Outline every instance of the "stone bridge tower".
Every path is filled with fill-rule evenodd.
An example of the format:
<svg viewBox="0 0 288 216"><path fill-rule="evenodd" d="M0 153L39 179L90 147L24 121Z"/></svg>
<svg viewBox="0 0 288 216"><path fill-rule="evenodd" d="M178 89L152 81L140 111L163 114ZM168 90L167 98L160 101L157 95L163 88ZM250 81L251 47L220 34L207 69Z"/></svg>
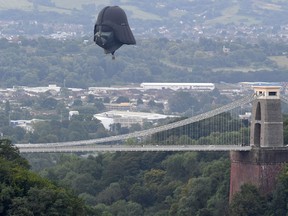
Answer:
<svg viewBox="0 0 288 216"><path fill-rule="evenodd" d="M259 147L283 147L283 122L281 109L280 90L280 86L254 86L254 93L258 96L253 105L252 112L251 132L250 139L250 144Z"/></svg>
<svg viewBox="0 0 288 216"><path fill-rule="evenodd" d="M270 193L274 188L277 181L277 177L284 164L288 162L288 147L284 147L283 140L283 124L281 108L280 91L280 86L262 85L254 86L254 92L258 97L253 101L250 140L250 144L252 148L251 152L231 152L230 155L231 164L230 183L230 202L235 193L239 191L242 185L246 183L252 184L258 187L260 191L263 195Z"/></svg>

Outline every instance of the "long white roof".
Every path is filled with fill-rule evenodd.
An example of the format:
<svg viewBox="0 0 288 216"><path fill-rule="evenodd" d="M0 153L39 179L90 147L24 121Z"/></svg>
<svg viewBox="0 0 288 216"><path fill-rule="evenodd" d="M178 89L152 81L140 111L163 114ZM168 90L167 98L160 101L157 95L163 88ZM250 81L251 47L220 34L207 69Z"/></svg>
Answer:
<svg viewBox="0 0 288 216"><path fill-rule="evenodd" d="M141 83L141 86L147 85L162 86L194 86L192 85L197 86L214 86L214 84L212 83L151 83L153 82L149 83L148 82L146 83Z"/></svg>
<svg viewBox="0 0 288 216"><path fill-rule="evenodd" d="M111 118L119 116L119 117L123 117L128 118L126 117L133 118L140 118L153 120L166 118L169 117L175 117L177 116L167 115L160 114L154 113L139 112L123 111L119 111L114 110L106 112L93 115L97 118L98 117L106 117Z"/></svg>

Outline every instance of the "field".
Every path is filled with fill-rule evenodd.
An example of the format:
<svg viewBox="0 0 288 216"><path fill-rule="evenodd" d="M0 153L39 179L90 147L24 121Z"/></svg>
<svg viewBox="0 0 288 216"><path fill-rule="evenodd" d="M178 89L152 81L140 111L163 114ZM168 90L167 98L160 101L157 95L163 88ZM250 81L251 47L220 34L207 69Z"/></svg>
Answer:
<svg viewBox="0 0 288 216"><path fill-rule="evenodd" d="M235 5L235 6L225 9L222 12L222 16L221 16L217 18L206 21L206 24L213 24L220 23L225 24L233 22L235 23L239 23L243 22L253 24L257 23L257 21L256 20L246 16L242 16L238 14L239 8L240 10L239 5Z"/></svg>
<svg viewBox="0 0 288 216"><path fill-rule="evenodd" d="M82 10L84 5L88 5L94 10L95 8L95 14L99 12L105 5L114 5L116 4L122 7L125 11L129 12L130 16L135 19L145 20L162 21L163 17L159 16L157 8L145 9L138 7L139 4L135 4L135 1L129 0L82 0L78 1L64 0L50 0L53 6L46 6L39 4L35 5L33 4L34 0L0 0L0 10L15 9L30 11L36 10L39 11L48 11L61 13L65 14L73 12L75 10ZM259 0L247 1L244 8L249 8L250 11L243 13L243 1L239 0L233 0L226 8L224 3L222 8L217 8L217 16L208 16L208 18L202 17L206 25L225 24L234 23L236 24L245 23L249 25L254 24L260 24L264 20L258 17L260 14L269 13L277 15L278 14L284 16L285 8L287 5L285 0ZM178 9L177 7L169 8L170 1L167 1L169 16L164 18L177 19L181 19L181 17L189 17L192 19L193 16L186 16L190 13L184 9ZM200 3L195 3L194 7L199 9L199 13L203 13L203 5ZM212 2L211 0L211 7L219 5ZM186 0L187 4L193 0ZM162 2L159 0L155 1L158 2Z"/></svg>
<svg viewBox="0 0 288 216"><path fill-rule="evenodd" d="M269 58L271 59L271 60L277 63L277 65L284 68L288 68L288 57L286 56L274 56Z"/></svg>
<svg viewBox="0 0 288 216"><path fill-rule="evenodd" d="M76 9L81 9L82 5L89 4L101 5L105 4L104 5L110 4L110 1L108 0L96 0L98 1L92 0L70 1L71 0L69 0L51 0L52 3L55 3L56 8L69 9L67 10ZM12 9L31 10L33 9L33 3L27 0L0 0L0 9L3 10ZM55 11L55 7L49 7L51 11Z"/></svg>
<svg viewBox="0 0 288 216"><path fill-rule="evenodd" d="M39 5L37 6L37 10L42 11L51 11L61 13L69 13L73 10L75 9L80 10L82 9L82 5L94 5L95 7L95 13L100 11L101 8L105 5L115 5L109 0L83 0L79 1L61 0L52 0L50 1L56 5L54 6L47 6ZM124 10L129 11L132 13L132 17L144 20L162 20L160 19L162 18L157 15L152 13L146 12L137 7L130 5L129 4L129 0L121 0L119 5L123 8ZM0 10L15 9L30 11L34 9L33 3L32 3L27 0L0 0ZM123 6L121 6L122 2ZM99 6L100 8L97 7Z"/></svg>
<svg viewBox="0 0 288 216"><path fill-rule="evenodd" d="M15 9L28 10L32 10L33 8L33 4L30 2L26 0L8 0L10 1L4 0L0 0L0 10Z"/></svg>
<svg viewBox="0 0 288 216"><path fill-rule="evenodd" d="M110 1L108 0L83 0L79 1L63 0L51 0L54 4L55 2L56 7L71 9L81 9L82 5L93 4L95 4L95 6L100 5L110 5Z"/></svg>

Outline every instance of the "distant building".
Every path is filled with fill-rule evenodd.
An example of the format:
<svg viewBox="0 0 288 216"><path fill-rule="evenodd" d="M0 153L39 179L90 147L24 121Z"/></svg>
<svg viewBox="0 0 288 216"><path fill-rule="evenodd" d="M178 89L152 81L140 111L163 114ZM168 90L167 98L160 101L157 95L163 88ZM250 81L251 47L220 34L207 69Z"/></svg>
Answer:
<svg viewBox="0 0 288 216"><path fill-rule="evenodd" d="M79 111L69 111L69 120L71 120L72 116L75 115L79 115Z"/></svg>
<svg viewBox="0 0 288 216"><path fill-rule="evenodd" d="M240 82L239 84L242 89L245 90L252 90L253 88L253 86L265 86L269 85L276 86L281 86L281 83L275 82Z"/></svg>
<svg viewBox="0 0 288 216"><path fill-rule="evenodd" d="M175 116L171 116L154 113L137 112L123 111L110 111L102 113L99 114L95 114L94 117L101 121L101 122L106 129L110 129L110 125L119 123L123 127L130 127L134 124L138 124L142 125L146 122L150 122L154 123L158 120L163 119L170 117L177 117Z"/></svg>
<svg viewBox="0 0 288 216"><path fill-rule="evenodd" d="M170 89L175 91L180 90L184 90L203 91L211 91L215 89L215 85L212 83L141 83L141 85L140 85L144 90L155 89L157 90Z"/></svg>
<svg viewBox="0 0 288 216"><path fill-rule="evenodd" d="M210 91L214 90L215 86L213 83L141 83L140 86L120 87L88 87L90 88L88 90L92 93L106 93L110 91L119 91L138 90L142 91L149 90L159 90L168 89L176 91L177 90L184 90L203 91Z"/></svg>
<svg viewBox="0 0 288 216"><path fill-rule="evenodd" d="M58 92L56 93L60 92L61 87L57 87L59 86L53 84L49 85L45 87L33 87L19 86L15 86L12 88L17 89L22 89L27 92L39 93L43 93L48 91L53 92Z"/></svg>
<svg viewBox="0 0 288 216"><path fill-rule="evenodd" d="M42 122L46 120L35 119L31 119L33 120L10 120L10 125L13 127L20 127L27 131L28 132L32 132L34 131L33 124L38 122Z"/></svg>
<svg viewBox="0 0 288 216"><path fill-rule="evenodd" d="M250 112L245 112L245 114L239 115L239 118L242 120L250 120L252 115L252 113Z"/></svg>
<svg viewBox="0 0 288 216"><path fill-rule="evenodd" d="M225 44L222 49L223 53L225 53L226 54L230 52L230 48L225 47Z"/></svg>
<svg viewBox="0 0 288 216"><path fill-rule="evenodd" d="M117 104L111 103L104 103L105 108L109 111L114 110L124 111L128 111L132 109L133 105L127 102L128 103L121 103Z"/></svg>

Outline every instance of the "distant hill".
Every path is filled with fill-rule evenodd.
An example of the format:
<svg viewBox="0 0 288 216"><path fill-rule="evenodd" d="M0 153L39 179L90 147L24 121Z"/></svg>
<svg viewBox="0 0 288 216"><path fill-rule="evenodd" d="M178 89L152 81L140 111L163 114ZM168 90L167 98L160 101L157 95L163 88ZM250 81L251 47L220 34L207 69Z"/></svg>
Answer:
<svg viewBox="0 0 288 216"><path fill-rule="evenodd" d="M107 5L118 5L124 8L127 12L132 22L140 21L149 21L160 24L165 25L184 23L193 23L209 25L226 24L230 23L239 24L243 23L248 24L278 25L287 23L288 17L287 8L288 10L288 1L284 0L270 1L272 0L224 0L220 1L208 0L187 0L161 1L157 0L153 1L149 0L136 1L132 0L84 0L80 1L58 0L0 0L0 8L1 12L0 19L7 18L9 13L3 11L10 11L10 17L16 16L15 11L20 11L31 14L23 16L32 18L36 13L39 17L43 13L48 13L59 14L55 17L51 16L46 21L58 19L59 21L66 20L58 17L67 16L72 20L77 20L77 16L88 17L93 20L101 9ZM81 19L79 21L87 22L87 19Z"/></svg>

